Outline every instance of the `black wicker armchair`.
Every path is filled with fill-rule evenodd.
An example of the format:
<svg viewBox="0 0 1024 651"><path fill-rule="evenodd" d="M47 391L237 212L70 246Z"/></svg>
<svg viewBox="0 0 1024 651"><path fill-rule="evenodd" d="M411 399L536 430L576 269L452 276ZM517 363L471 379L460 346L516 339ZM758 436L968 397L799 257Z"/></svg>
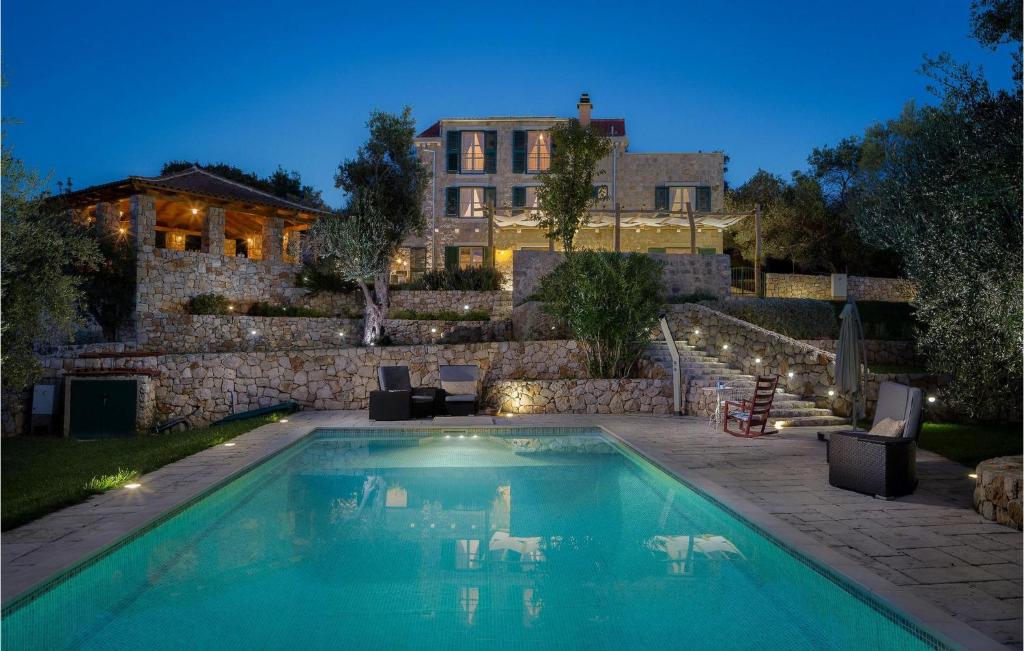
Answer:
<svg viewBox="0 0 1024 651"><path fill-rule="evenodd" d="M378 368L379 391L371 391L370 398L369 419L374 420L405 420L411 418L424 418L438 413L442 395L440 389L429 387L412 388L408 368L404 366L382 366Z"/></svg>
<svg viewBox="0 0 1024 651"><path fill-rule="evenodd" d="M913 493L918 483L916 472L916 444L922 421L922 393L920 389L884 381L879 388L879 396L873 426L885 418L904 421L903 434L898 437L877 436L864 431L838 431L830 434L828 445L829 483L833 486L888 499Z"/></svg>

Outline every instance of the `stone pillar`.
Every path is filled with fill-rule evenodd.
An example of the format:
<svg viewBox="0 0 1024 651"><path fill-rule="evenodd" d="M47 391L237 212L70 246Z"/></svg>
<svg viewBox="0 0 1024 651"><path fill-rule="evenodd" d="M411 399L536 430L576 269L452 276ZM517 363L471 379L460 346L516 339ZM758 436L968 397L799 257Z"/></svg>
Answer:
<svg viewBox="0 0 1024 651"><path fill-rule="evenodd" d="M133 195L130 200L131 226L133 240L137 248L145 246L153 247L155 243L155 232L156 220L155 201L153 197L148 195Z"/></svg>
<svg viewBox="0 0 1024 651"><path fill-rule="evenodd" d="M281 218L269 217L264 221L262 233L262 259L270 261L280 261L282 257L283 233L283 221Z"/></svg>
<svg viewBox="0 0 1024 651"><path fill-rule="evenodd" d="M97 231L104 235L116 235L120 226L120 216L116 207L110 203L104 202L96 203L95 211Z"/></svg>
<svg viewBox="0 0 1024 651"><path fill-rule="evenodd" d="M202 252L218 255L225 255L225 212L223 208L211 206L207 208L202 227L202 237L201 248Z"/></svg>

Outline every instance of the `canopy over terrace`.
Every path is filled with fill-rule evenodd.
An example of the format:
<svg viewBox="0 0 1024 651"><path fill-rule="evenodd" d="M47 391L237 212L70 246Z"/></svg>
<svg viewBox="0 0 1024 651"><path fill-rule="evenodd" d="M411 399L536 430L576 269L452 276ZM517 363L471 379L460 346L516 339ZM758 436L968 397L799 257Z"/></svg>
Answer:
<svg viewBox="0 0 1024 651"><path fill-rule="evenodd" d="M125 179L76 191L62 196L63 201L85 218L133 240L137 246L198 251L215 254L275 260L282 259L291 261L298 258L301 232L327 212L287 200L198 168L193 168L156 177L131 176Z"/></svg>

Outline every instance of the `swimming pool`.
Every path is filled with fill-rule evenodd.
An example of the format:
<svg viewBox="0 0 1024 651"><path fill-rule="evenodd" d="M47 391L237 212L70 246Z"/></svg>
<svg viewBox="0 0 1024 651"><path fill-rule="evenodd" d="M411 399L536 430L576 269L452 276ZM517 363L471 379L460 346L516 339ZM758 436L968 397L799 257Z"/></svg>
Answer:
<svg viewBox="0 0 1024 651"><path fill-rule="evenodd" d="M2 629L5 649L364 648L380 649L515 648L921 649L943 646L925 630L787 551L717 504L684 485L596 429L492 428L459 430L319 430L188 506L5 608Z"/></svg>

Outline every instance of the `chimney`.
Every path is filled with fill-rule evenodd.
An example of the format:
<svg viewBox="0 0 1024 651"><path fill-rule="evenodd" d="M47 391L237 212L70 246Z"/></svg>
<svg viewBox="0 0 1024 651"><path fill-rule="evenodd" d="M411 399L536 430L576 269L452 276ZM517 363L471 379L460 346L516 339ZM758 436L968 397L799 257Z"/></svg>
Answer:
<svg viewBox="0 0 1024 651"><path fill-rule="evenodd" d="M579 121L581 125L585 127L590 125L592 105L589 97L589 93L583 92L580 96L579 102L577 106L579 113Z"/></svg>

